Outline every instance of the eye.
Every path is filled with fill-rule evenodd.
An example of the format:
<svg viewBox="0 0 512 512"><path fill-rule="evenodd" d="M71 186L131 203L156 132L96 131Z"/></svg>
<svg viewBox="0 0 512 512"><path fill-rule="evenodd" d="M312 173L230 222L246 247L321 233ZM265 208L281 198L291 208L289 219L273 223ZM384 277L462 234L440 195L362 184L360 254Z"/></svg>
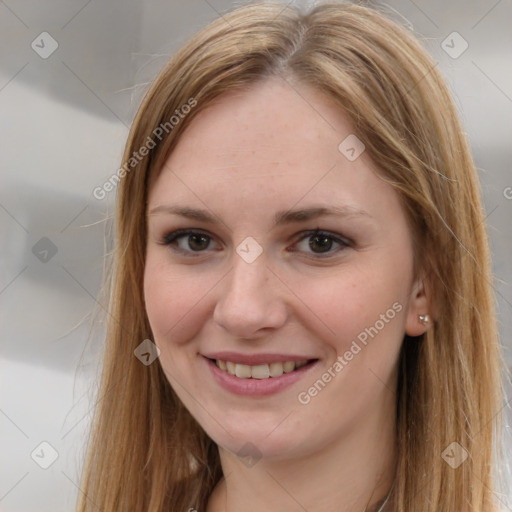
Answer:
<svg viewBox="0 0 512 512"><path fill-rule="evenodd" d="M163 245L172 245L176 246L177 241L177 247L173 247L174 251L194 257L200 254L189 254L194 252L199 253L203 252L207 249L212 237L202 231L188 230L178 230L166 235L160 243ZM179 243L181 239L183 243Z"/></svg>
<svg viewBox="0 0 512 512"><path fill-rule="evenodd" d="M321 258L329 257L338 252L353 245L349 240L334 234L317 229L313 231L304 232L298 243L293 246L294 248L298 246L306 240L309 240L307 248L311 249L314 254ZM331 251L333 244L337 244L341 247L334 251ZM293 248L291 252L296 252ZM325 254L328 256L321 256Z"/></svg>
<svg viewBox="0 0 512 512"><path fill-rule="evenodd" d="M304 252L315 255L319 258L324 258L329 257L342 250L353 246L352 241L335 234L318 229L301 233L302 235L289 252ZM187 229L183 229L166 234L159 243L163 245L175 246L171 249L187 256L195 257L206 251L213 239L210 235L203 231ZM339 246L336 250L332 250L335 244ZM303 243L309 239L307 246ZM303 244L303 250L299 249L301 244Z"/></svg>

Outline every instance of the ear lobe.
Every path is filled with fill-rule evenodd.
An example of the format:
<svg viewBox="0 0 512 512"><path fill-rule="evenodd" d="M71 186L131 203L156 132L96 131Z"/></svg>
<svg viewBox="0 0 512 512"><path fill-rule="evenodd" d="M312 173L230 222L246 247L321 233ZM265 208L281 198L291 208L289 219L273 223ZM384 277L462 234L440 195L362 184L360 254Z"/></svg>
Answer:
<svg viewBox="0 0 512 512"><path fill-rule="evenodd" d="M419 336L425 333L430 327L433 315L430 288L429 283L424 280L419 280L414 283L406 321L406 334L412 337Z"/></svg>

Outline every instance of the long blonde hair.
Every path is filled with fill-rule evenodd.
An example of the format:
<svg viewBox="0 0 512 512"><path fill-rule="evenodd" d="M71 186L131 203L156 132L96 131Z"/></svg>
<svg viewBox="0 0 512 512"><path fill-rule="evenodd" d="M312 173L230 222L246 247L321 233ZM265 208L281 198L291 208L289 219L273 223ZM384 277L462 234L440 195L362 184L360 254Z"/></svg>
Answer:
<svg viewBox="0 0 512 512"><path fill-rule="evenodd" d="M146 206L149 187L188 124L216 98L274 75L309 85L326 94L348 117L384 179L397 190L413 235L416 275L431 286L435 304L435 325L415 340L405 337L400 357L397 408L398 465L390 508L398 512L488 512L496 510L492 491L493 443L500 434L501 379L502 362L496 327L489 252L476 169L454 105L434 62L409 32L377 11L356 5L322 4L305 13L283 4L257 3L238 8L207 26L176 53L149 89L134 120L124 152L125 169L118 184L115 251L108 291L110 302L105 351L99 394L82 479L78 511L169 511L204 510L210 494L222 475L217 447L183 406L166 379L158 360L146 367L133 353L142 340L153 339L143 300L143 278L146 238ZM451 443L456 452L469 454L458 468L446 462ZM156 143L140 161L125 164L151 139ZM178 108L196 102L171 128L169 120ZM166 126L163 140L155 140L155 129Z"/></svg>

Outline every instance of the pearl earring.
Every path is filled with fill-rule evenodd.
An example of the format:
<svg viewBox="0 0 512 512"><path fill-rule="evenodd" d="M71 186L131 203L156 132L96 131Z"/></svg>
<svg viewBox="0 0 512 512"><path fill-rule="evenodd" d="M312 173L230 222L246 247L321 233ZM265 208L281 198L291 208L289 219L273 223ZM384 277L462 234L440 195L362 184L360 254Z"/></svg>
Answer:
<svg viewBox="0 0 512 512"><path fill-rule="evenodd" d="M430 319L430 318L428 314L424 315L419 315L419 320L423 325L427 325L429 323Z"/></svg>

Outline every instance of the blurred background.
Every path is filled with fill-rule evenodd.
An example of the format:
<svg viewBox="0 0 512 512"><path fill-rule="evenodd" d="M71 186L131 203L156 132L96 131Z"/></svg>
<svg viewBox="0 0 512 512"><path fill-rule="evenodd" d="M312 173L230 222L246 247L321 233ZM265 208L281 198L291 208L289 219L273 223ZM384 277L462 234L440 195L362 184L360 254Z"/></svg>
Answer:
<svg viewBox="0 0 512 512"><path fill-rule="evenodd" d="M0 511L71 511L80 492L79 481L103 345L103 323L91 328L92 311L103 311L106 305L99 296L105 254L112 244L105 235L113 209L115 191L98 200L92 193L118 169L130 123L147 86L173 53L192 34L234 6L244 3L224 0L190 0L186 2L154 0L46 0L9 0L0 2L0 106L2 118L0 142L1 309L0 400ZM480 174L493 255L494 281L502 342L507 365L512 367L512 146L510 138L512 131L512 3L508 0L395 0L371 3L385 8L394 18L411 27L437 61L450 86L471 141ZM505 431L509 458L512 445L508 401L512 396L509 383L503 407L509 418ZM512 499L504 493L499 496L506 510L512 510ZM308 7L315 2L289 2Z"/></svg>

